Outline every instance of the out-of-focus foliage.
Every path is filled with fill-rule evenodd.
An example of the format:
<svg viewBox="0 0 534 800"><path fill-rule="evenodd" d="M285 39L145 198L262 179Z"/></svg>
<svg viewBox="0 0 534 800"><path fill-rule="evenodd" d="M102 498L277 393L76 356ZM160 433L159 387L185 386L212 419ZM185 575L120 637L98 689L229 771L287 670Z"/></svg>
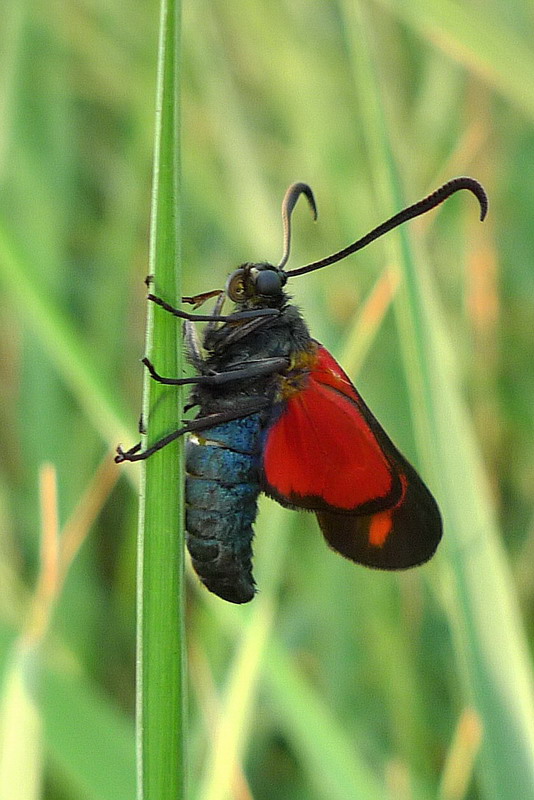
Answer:
<svg viewBox="0 0 534 800"><path fill-rule="evenodd" d="M406 337L405 281L394 252L378 245L345 262L295 281L290 289L316 336L339 357L394 440L421 468L445 506L446 544L430 566L400 576L370 572L346 562L327 550L313 518L262 501L256 539L256 575L261 593L249 608L227 607L190 580L188 623L191 686L189 747L191 797L307 800L356 797L508 799L497 787L509 780L496 729L521 757L533 744L515 710L528 698L534 613L534 426L533 324L534 92L533 13L527 0L413 1L199 0L183 4L183 289L187 295L224 286L226 273L243 260L279 260L281 250L280 201L289 182L305 179L314 188L320 213L316 226L299 204L294 217L292 265L313 260L342 247L395 211L384 203L391 174L397 176L397 198L411 203L453 175L469 173L487 185L491 213L482 227L472 198L458 198L409 228L416 264L423 277L428 342L439 342L440 369L427 376L421 396L436 415L429 429L412 384L418 345ZM0 485L0 642L1 684L0 796L15 800L131 799L135 781L133 734L136 491L137 467L114 468L106 460L117 442L133 443L140 406L144 328L158 12L155 0L27 4L4 0L0 22L0 358L2 406ZM468 570L487 543L476 531L484 512L499 519L504 547L491 549L492 570L476 576ZM469 663L470 643L487 635L474 600L494 602L496 588L507 603L497 609L484 662ZM493 717L476 690L487 677L506 689ZM450 490L455 460L469 474L454 498ZM439 386L444 374L450 377L454 409ZM381 109L383 129L372 128L374 103ZM526 766L516 786L534 788ZM476 527L464 550L459 529Z"/></svg>

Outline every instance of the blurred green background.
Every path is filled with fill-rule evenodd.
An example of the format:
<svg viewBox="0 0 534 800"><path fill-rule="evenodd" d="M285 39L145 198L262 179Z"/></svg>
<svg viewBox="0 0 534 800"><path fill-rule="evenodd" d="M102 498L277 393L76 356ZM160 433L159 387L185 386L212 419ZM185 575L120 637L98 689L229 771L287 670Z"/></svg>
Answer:
<svg viewBox="0 0 534 800"><path fill-rule="evenodd" d="M446 527L444 544L430 565L398 576L365 571L328 552L312 516L284 512L263 499L257 527L256 575L261 593L249 608L233 608L208 595L192 577L187 587L190 676L190 797L307 800L342 798L521 800L534 796L531 650L534 620L534 433L533 424L534 224L534 7L526 0L413 1L199 0L183 5L183 291L190 294L222 287L227 273L242 261L281 258L280 202L288 183L305 179L315 190L320 216L315 226L303 202L294 215L292 267L328 255L457 173L481 179L490 195L490 215L481 227L474 199L458 197L410 228L411 257L387 244L294 282L290 289L317 337L339 358L388 432L422 471L443 505ZM0 799L129 800L136 790L133 741L137 466L118 468L109 463L115 444L135 442L141 394L153 131L158 12L156 0L78 0L69 4L4 0L0 28L0 349L2 409L0 487Z"/></svg>

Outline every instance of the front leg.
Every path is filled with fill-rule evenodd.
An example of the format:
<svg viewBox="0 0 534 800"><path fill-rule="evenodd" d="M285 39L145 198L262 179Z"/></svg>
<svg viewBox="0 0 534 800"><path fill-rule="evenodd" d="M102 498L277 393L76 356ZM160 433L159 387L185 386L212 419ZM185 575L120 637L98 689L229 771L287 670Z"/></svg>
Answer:
<svg viewBox="0 0 534 800"><path fill-rule="evenodd" d="M249 364L245 363L237 369L205 375L199 375L186 378L171 378L162 376L158 373L149 359L145 357L142 361L149 371L152 378L160 384L180 386L190 384L197 385L218 386L238 381L267 376L275 373L285 371L289 366L289 360L281 357L261 359Z"/></svg>
<svg viewBox="0 0 534 800"><path fill-rule="evenodd" d="M231 322L258 317L279 316L281 312L277 309L269 308L248 310L235 312L229 315L213 314L209 315L195 314L188 313L174 307L158 296L148 293L147 299L159 306L176 317L193 322Z"/></svg>

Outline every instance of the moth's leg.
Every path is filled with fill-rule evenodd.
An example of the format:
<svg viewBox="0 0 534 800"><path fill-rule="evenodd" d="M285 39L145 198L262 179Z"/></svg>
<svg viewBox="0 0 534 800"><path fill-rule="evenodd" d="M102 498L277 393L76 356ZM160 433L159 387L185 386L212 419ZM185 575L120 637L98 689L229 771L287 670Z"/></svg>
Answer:
<svg viewBox="0 0 534 800"><path fill-rule="evenodd" d="M181 301L183 303L187 303L193 305L197 308L204 304L207 300L225 293L223 290L213 290L208 292L203 293L193 296L182 296Z"/></svg>
<svg viewBox="0 0 534 800"><path fill-rule="evenodd" d="M200 293L194 296L182 296L181 302L193 305L196 308L200 307L206 301L223 293L224 295L224 290L212 290L204 293ZM154 285L154 276L150 274L146 276L144 282L148 289L149 288Z"/></svg>
<svg viewBox="0 0 534 800"><path fill-rule="evenodd" d="M215 304L213 311L213 315L214 319L211 320L206 327L204 334L204 341L216 330L221 319L222 310L226 296L224 292L221 292Z"/></svg>
<svg viewBox="0 0 534 800"><path fill-rule="evenodd" d="M186 320L184 323L184 340L187 357L188 360L195 369L202 374L204 370L204 360L202 354L201 346L197 331L194 325L191 321Z"/></svg>
<svg viewBox="0 0 534 800"><path fill-rule="evenodd" d="M161 298L149 293L147 299L159 306L176 317L194 322L230 322L259 317L271 317L280 315L280 310L269 308L248 310L239 312L235 312L229 315L222 315L216 314L209 315L193 314L180 310L169 304Z"/></svg>
<svg viewBox="0 0 534 800"><path fill-rule="evenodd" d="M225 331L225 346L240 340L255 330L256 330L269 323L272 318L271 316L260 316L237 325L230 331ZM206 337L206 343L210 343Z"/></svg>
<svg viewBox="0 0 534 800"><path fill-rule="evenodd" d="M242 380L264 376L278 372L287 368L289 363L286 358L281 357L277 358L268 358L251 363L234 370L206 375L199 375L186 378L170 378L161 376L156 370L148 358L141 359L148 369L152 378L159 383L167 385L187 385L185 384L216 386Z"/></svg>
<svg viewBox="0 0 534 800"><path fill-rule="evenodd" d="M240 409L212 414L192 420L182 427L161 438L145 450L141 452L141 443L137 444L129 450L124 452L119 445L115 459L116 463L139 461L146 459L164 447L187 433L209 429L220 424L249 416L266 408L271 402L265 398L252 398L249 402L243 403Z"/></svg>

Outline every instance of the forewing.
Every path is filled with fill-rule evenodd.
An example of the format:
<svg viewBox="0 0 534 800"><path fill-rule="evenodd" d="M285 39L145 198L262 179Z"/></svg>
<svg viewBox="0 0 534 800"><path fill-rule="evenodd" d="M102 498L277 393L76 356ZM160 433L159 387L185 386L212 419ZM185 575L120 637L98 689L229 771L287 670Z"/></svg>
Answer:
<svg viewBox="0 0 534 800"><path fill-rule="evenodd" d="M319 344L316 361L304 387L287 398L280 415L267 431L263 453L263 490L283 504L315 510L324 535L330 545L344 556L365 565L387 569L401 569L424 562L433 554L441 537L441 519L434 499L415 471L398 451L365 404L342 369L328 352Z"/></svg>

